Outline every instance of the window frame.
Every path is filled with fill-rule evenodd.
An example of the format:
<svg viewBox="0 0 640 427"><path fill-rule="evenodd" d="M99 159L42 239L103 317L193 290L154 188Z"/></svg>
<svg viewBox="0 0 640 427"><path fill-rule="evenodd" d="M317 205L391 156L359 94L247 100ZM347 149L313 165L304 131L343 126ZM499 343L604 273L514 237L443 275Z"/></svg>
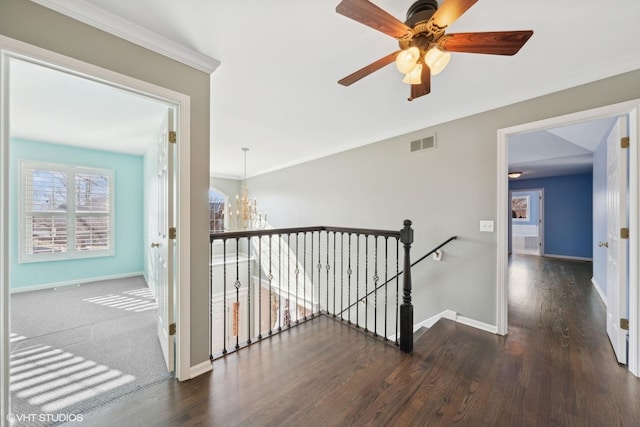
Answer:
<svg viewBox="0 0 640 427"><path fill-rule="evenodd" d="M521 218L517 217L512 219L513 222L530 222L531 218L530 205L530 195L528 194L523 194L519 195L512 195L511 201L512 211L516 211L513 208L513 204L514 200L519 199L527 200L526 201L526 206L525 210L526 212L526 216Z"/></svg>
<svg viewBox="0 0 640 427"><path fill-rule="evenodd" d="M101 168L28 160L19 160L19 181L18 204L19 208L18 223L18 263L26 263L82 259L115 256L115 173L113 169ZM65 173L67 177L67 182L74 185L67 184L66 200L67 204L67 211L59 214L67 219L67 251L61 252L26 253L28 245L26 240L27 222L27 215L31 213L27 206L28 202L27 193L28 178L27 173L28 169L44 170ZM109 208L107 213L97 212L77 212L76 207L76 177L83 174L108 176L109 182ZM87 216L108 217L109 229L109 245L108 249L81 251L77 250L77 238L76 221L79 216Z"/></svg>
<svg viewBox="0 0 640 427"><path fill-rule="evenodd" d="M217 232L225 232L229 227L228 208L229 210L229 195L225 192L216 187L210 186L208 195L209 213L209 218L211 210L210 206L211 204L211 199L210 194L212 191L220 195L224 198L224 210L223 208L224 215L224 219L223 230ZM213 232L210 228L209 233ZM217 240L213 243L221 241ZM209 222L210 224L210 219Z"/></svg>

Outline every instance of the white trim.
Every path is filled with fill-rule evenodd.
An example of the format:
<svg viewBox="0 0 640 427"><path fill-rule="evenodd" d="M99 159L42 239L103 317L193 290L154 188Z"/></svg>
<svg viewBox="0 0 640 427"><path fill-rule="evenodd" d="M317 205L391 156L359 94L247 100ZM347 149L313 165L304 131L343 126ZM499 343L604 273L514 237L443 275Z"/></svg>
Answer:
<svg viewBox="0 0 640 427"><path fill-rule="evenodd" d="M497 328L495 325L491 325L480 321L463 316L457 314L456 321L459 323L484 331L489 332L493 334L497 334Z"/></svg>
<svg viewBox="0 0 640 427"><path fill-rule="evenodd" d="M430 328L438 321L443 318L451 320L456 322L457 312L450 310L446 310L430 318L418 323L414 325L413 331L416 332L419 328L423 327Z"/></svg>
<svg viewBox="0 0 640 427"><path fill-rule="evenodd" d="M0 36L0 57L2 90L0 94L0 121L2 132L0 136L0 182L0 243L3 255L0 259L0 292L3 297L0 306L0 349L0 390L3 397L0 401L0 422L4 422L9 406L9 373L8 344L9 335L8 318L8 301L9 285L8 262L5 254L8 254L8 181L7 168L9 144L8 119L8 79L4 72L9 57L34 62L69 73L78 74L102 83L166 103L175 107L179 110L178 131L178 167L177 176L179 192L178 197L178 225L180 233L177 243L177 298L176 377L182 381L190 378L190 360L191 356L190 337L190 267L190 201L191 197L190 184L190 97L184 94L96 66L4 36Z"/></svg>
<svg viewBox="0 0 640 427"><path fill-rule="evenodd" d="M592 276L591 281L596 291L600 297L606 307L608 302L607 297L600 286L597 282L594 276L593 278Z"/></svg>
<svg viewBox="0 0 640 427"><path fill-rule="evenodd" d="M640 212L640 151L637 146L640 121L640 99L638 99L601 107L501 129L497 131L497 257L497 285L496 325L499 334L506 334L508 326L507 312L508 308L508 291L507 282L508 272L507 243L506 237L508 200L508 136L593 120L621 115L629 115L630 143L629 194L629 227L630 231L629 248L629 320L630 324L628 369L634 376L640 376L640 320L639 316L640 300L640 246L638 236L640 224L639 216Z"/></svg>
<svg viewBox="0 0 640 427"><path fill-rule="evenodd" d="M190 378L192 379L196 377L204 374L213 370L212 362L208 360L195 365L190 367Z"/></svg>
<svg viewBox="0 0 640 427"><path fill-rule="evenodd" d="M565 255L548 254L548 253L541 256L545 257L552 258L569 260L580 261L592 261L593 259L589 257L582 257Z"/></svg>
<svg viewBox="0 0 640 427"><path fill-rule="evenodd" d="M94 5L82 0L30 0L33 2L84 23L165 56L209 74L213 73L221 63L219 61L171 40L132 22L122 18Z"/></svg>
<svg viewBox="0 0 640 427"><path fill-rule="evenodd" d="M61 288L86 284L93 283L100 281L105 281L140 276L144 276L144 272L141 271L135 272L113 275L97 277L93 277L84 279L77 279L66 281L34 285L10 289L10 294L14 294L35 291L39 290Z"/></svg>

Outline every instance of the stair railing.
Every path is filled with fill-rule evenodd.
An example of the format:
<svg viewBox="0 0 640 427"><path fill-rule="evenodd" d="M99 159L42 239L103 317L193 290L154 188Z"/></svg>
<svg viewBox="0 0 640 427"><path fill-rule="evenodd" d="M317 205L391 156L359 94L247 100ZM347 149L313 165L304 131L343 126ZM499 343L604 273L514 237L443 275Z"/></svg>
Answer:
<svg viewBox="0 0 640 427"><path fill-rule="evenodd" d="M402 231L320 226L226 232L210 234L211 252L210 275L210 344L212 360L271 336L319 315L326 315L345 322L375 337L392 342L406 352L412 351L413 307L411 301L411 275L404 273L402 291L399 286L400 262L403 257L404 272L410 272L410 249L414 238L410 220L406 220ZM367 295L373 295L372 304L351 304L362 300Z"/></svg>

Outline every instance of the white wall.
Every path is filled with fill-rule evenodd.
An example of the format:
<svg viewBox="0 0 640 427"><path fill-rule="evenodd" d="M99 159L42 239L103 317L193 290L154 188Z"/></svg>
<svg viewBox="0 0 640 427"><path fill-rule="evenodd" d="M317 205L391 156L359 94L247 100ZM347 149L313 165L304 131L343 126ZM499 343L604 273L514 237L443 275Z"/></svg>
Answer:
<svg viewBox="0 0 640 427"><path fill-rule="evenodd" d="M414 259L452 235L458 235L459 239L446 247L444 260L438 263L428 260L413 271L414 289L415 321L419 322L448 309L470 318L491 324L496 322L496 234L479 232L479 221L485 219L496 220L497 192L497 130L503 128L628 100L640 98L640 70L418 131L324 158L249 179L252 197L257 197L274 226L326 225L400 229L404 218L413 219L415 231ZM437 149L409 153L409 141L437 133ZM426 98L413 104L427 112L436 107Z"/></svg>

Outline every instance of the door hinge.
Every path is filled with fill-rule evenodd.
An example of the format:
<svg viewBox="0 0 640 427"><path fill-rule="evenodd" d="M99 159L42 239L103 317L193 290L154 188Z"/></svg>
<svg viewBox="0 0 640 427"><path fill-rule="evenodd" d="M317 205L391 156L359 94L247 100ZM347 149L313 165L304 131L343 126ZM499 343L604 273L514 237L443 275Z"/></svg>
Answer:
<svg viewBox="0 0 640 427"><path fill-rule="evenodd" d="M176 239L177 231L175 227L171 227L170 229L169 227L169 239Z"/></svg>
<svg viewBox="0 0 640 427"><path fill-rule="evenodd" d="M176 333L176 323L171 323L169 326L169 334L170 336L174 336Z"/></svg>
<svg viewBox="0 0 640 427"><path fill-rule="evenodd" d="M169 142L172 143L176 143L177 141L177 135L175 131L169 131Z"/></svg>
<svg viewBox="0 0 640 427"><path fill-rule="evenodd" d="M624 330L629 330L629 319L621 318L620 321L620 328Z"/></svg>
<svg viewBox="0 0 640 427"><path fill-rule="evenodd" d="M623 239L628 239L629 237L629 229L627 228L621 228L620 231L620 238Z"/></svg>
<svg viewBox="0 0 640 427"><path fill-rule="evenodd" d="M628 137L622 137L621 140L621 148L624 149L629 148L630 142L630 138Z"/></svg>

